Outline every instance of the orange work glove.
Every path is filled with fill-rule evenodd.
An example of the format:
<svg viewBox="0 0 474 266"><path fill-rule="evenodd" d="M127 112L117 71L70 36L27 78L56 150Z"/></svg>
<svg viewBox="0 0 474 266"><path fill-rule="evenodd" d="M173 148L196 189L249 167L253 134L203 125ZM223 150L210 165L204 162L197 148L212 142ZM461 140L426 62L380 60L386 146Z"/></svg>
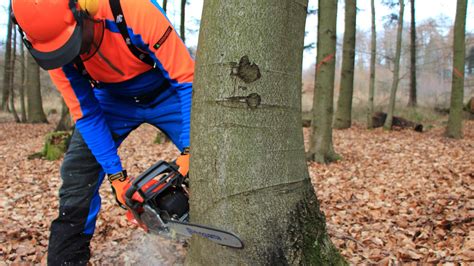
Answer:
<svg viewBox="0 0 474 266"><path fill-rule="evenodd" d="M130 186L131 182L130 178L128 178L127 173L125 170L122 171L114 174L108 175L108 179L111 184L113 192L114 192L117 203L123 208L127 207L126 206L125 201L125 193Z"/></svg>
<svg viewBox="0 0 474 266"><path fill-rule="evenodd" d="M111 183L113 192L114 192L117 202L121 207L126 208L125 195L126 191L130 188L134 179L127 177L126 172L127 171L123 171L119 173L114 175L109 175L109 180ZM141 190L146 191L158 182L155 180L150 180L149 182L142 186ZM132 199L138 202L143 202L143 198L137 192L133 194ZM162 188L163 185L155 188L155 192ZM120 173L124 173L123 176L120 176Z"/></svg>
<svg viewBox="0 0 474 266"><path fill-rule="evenodd" d="M189 170L189 162L190 158L189 149L187 148L185 148L181 155L177 158L175 162L178 167L179 167L178 171L184 176L185 176L188 174Z"/></svg>

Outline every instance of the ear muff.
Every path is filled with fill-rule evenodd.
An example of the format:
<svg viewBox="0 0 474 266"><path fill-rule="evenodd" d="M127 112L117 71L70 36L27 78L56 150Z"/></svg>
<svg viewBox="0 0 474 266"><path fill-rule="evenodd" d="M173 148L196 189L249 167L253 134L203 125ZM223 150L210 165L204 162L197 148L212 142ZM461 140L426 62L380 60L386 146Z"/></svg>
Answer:
<svg viewBox="0 0 474 266"><path fill-rule="evenodd" d="M95 16L97 13L99 9L99 0L78 0L79 5L81 10L84 11L91 16Z"/></svg>

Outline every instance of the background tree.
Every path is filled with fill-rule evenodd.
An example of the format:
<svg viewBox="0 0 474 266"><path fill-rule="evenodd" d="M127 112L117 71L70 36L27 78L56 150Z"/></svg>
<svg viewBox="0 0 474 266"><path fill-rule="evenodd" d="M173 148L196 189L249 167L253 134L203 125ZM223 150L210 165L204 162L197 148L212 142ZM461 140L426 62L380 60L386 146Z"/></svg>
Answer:
<svg viewBox="0 0 474 266"><path fill-rule="evenodd" d="M186 11L186 7L187 1L185 0L181 0L181 8L180 25L180 36L182 39L184 43L185 41L185 29L186 31L185 25Z"/></svg>
<svg viewBox="0 0 474 266"><path fill-rule="evenodd" d="M62 102L61 112L61 116L59 121L54 131L67 131L71 130L73 126L73 122L70 115L69 110L66 104L62 98L61 102Z"/></svg>
<svg viewBox="0 0 474 266"><path fill-rule="evenodd" d="M167 3L168 1L167 0L163 0L163 4L162 7L165 12L167 11Z"/></svg>
<svg viewBox="0 0 474 266"><path fill-rule="evenodd" d="M343 43L343 53L341 75L340 89L337 108L334 123L334 128L341 129L351 128L352 103L354 83L354 65L355 57L356 35L356 23L357 7L356 0L345 0L345 25Z"/></svg>
<svg viewBox="0 0 474 266"><path fill-rule="evenodd" d="M410 83L409 96L408 107L417 107L417 77L416 73L417 53L416 31L415 10L415 0L410 0L411 10L410 38Z"/></svg>
<svg viewBox="0 0 474 266"><path fill-rule="evenodd" d="M311 125L311 130L310 145L307 158L322 163L328 163L339 159L339 156L334 152L332 140L333 99L334 95L335 66L336 46L337 34L336 30L337 18L337 1L329 0L320 0L318 3L318 24L317 47L317 53L315 83L313 105L313 117Z"/></svg>
<svg viewBox="0 0 474 266"><path fill-rule="evenodd" d="M467 0L458 0L457 3L456 15L454 28L453 59L452 84L450 109L448 123L446 134L448 137L457 139L462 138L462 124L464 89L465 47L465 30L467 6Z"/></svg>
<svg viewBox="0 0 474 266"><path fill-rule="evenodd" d="M310 181L304 156L304 148L301 121L301 70L307 0L297 1L284 0L280 1L267 0L255 1L250 5L245 1L225 1L205 0L203 10L194 84L193 107L191 123L191 179L192 197L190 202L192 222L211 225L235 232L244 240L245 250L230 249L213 244L202 238L191 239L186 265L338 265L344 262L327 236L324 217L321 212Z"/></svg>
<svg viewBox="0 0 474 266"><path fill-rule="evenodd" d="M11 90L10 85L11 87L11 78L13 69L11 69L12 63L11 65L12 45L12 36L13 26L12 21L10 16L8 16L7 28L6 33L6 44L4 56L5 61L4 66L4 74L2 94L1 110L8 111L8 103L9 95ZM8 8L9 15L11 12L11 1Z"/></svg>
<svg viewBox="0 0 474 266"><path fill-rule="evenodd" d="M12 45L13 49L11 58L10 63L10 69L12 70L10 73L10 85L9 83L10 91L10 97L9 95L10 101L10 108L16 122L20 122L20 119L16 111L15 104L15 96L14 91L15 85L14 87L15 75L16 56L17 38L17 31L14 29L12 29L14 33L13 36L13 43Z"/></svg>
<svg viewBox="0 0 474 266"><path fill-rule="evenodd" d="M467 65L468 65L468 72L471 76L472 75L474 74L474 46L470 48L470 52L469 53Z"/></svg>
<svg viewBox="0 0 474 266"><path fill-rule="evenodd" d="M26 79L27 99L28 105L27 112L28 123L46 123L47 121L46 116L43 109L41 92L40 77L39 66L28 52L27 55Z"/></svg>
<svg viewBox="0 0 474 266"><path fill-rule="evenodd" d="M375 5L374 0L371 0L371 47L370 70L369 93L368 105L367 126L369 128L373 128L373 122L372 117L374 113L374 107L375 85L375 74L376 76L375 68L377 52L377 42L376 38L377 38L376 28Z"/></svg>
<svg viewBox="0 0 474 266"><path fill-rule="evenodd" d="M21 84L19 88L20 104L21 122L24 123L27 121L26 111L25 100L25 86L26 78L25 74L26 58L24 46L23 42L20 42L20 80Z"/></svg>
<svg viewBox="0 0 474 266"><path fill-rule="evenodd" d="M400 63L402 40L403 27L404 9L404 0L399 0L399 12L397 30L396 49L394 61L394 66L393 77L390 95L389 105L387 113L387 117L385 121L384 128L389 130L392 128L392 124L395 106L396 98L396 93L398 88L399 80L399 75Z"/></svg>

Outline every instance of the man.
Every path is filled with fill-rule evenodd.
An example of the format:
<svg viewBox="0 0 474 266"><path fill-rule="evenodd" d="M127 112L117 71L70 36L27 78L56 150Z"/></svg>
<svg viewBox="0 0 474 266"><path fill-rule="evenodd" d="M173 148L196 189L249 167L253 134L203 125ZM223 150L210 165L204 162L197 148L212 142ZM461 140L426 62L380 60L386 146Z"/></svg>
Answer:
<svg viewBox="0 0 474 266"><path fill-rule="evenodd" d="M189 146L190 116L194 61L168 20L156 0L38 0L12 0L13 13L27 47L40 66L49 71L51 78L63 97L76 123L76 128L61 168L62 185L60 191L59 217L52 222L48 251L48 264L54 265L73 264L86 264L90 257L89 243L94 232L96 219L100 206L99 188L105 175L111 183L118 202L124 204L123 195L130 183L116 150L131 131L144 123L150 123L164 132L182 152ZM185 154L176 160L180 166L187 169L189 155Z"/></svg>

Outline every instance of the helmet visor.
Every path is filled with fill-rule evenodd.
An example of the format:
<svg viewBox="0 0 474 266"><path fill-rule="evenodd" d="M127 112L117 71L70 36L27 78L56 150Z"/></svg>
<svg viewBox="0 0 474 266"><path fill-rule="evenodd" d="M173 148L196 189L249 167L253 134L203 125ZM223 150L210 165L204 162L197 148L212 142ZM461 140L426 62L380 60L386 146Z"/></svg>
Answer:
<svg viewBox="0 0 474 266"><path fill-rule="evenodd" d="M40 67L46 70L51 70L60 67L69 63L74 60L74 58L78 56L80 52L82 40L83 31L83 27L81 23L77 23L75 28L71 36L65 44L60 48L53 51L47 52L43 52L36 49L30 44L26 43L27 48Z"/></svg>
<svg viewBox="0 0 474 266"><path fill-rule="evenodd" d="M93 56L98 50L102 42L104 31L104 25L103 21L90 19L88 16L84 16L81 22L76 24L76 26L71 36L63 46L53 51L47 52L43 52L36 49L30 45L28 48L36 62L45 70L49 70L61 67L73 61L80 54L83 61L87 60Z"/></svg>

